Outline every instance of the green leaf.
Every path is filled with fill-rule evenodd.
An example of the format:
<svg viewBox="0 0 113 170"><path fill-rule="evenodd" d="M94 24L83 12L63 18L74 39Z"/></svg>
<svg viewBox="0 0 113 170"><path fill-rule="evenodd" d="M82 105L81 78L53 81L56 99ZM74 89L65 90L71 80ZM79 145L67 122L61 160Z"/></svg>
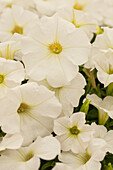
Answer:
<svg viewBox="0 0 113 170"><path fill-rule="evenodd" d="M47 170L47 169L49 170L52 169L52 167L54 167L55 163L54 161L50 161L44 164L41 168L41 170ZM49 169L48 168L49 168Z"/></svg>
<svg viewBox="0 0 113 170"><path fill-rule="evenodd" d="M110 83L108 87L107 86L106 95L109 96L113 96L113 83Z"/></svg>

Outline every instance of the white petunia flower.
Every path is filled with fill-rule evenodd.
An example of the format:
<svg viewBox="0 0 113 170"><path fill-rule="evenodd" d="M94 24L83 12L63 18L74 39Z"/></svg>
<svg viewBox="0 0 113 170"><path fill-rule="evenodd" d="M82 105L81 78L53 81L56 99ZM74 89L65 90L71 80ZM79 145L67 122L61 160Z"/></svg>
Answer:
<svg viewBox="0 0 113 170"><path fill-rule="evenodd" d="M98 109L99 113L99 123L104 125L108 119L109 117L110 116L113 120L113 97L111 96L106 96L103 100L94 94L90 95L87 95L87 99L88 99L90 100L92 105L93 105Z"/></svg>
<svg viewBox="0 0 113 170"><path fill-rule="evenodd" d="M101 105L100 106L101 110L102 108L104 112L108 113L108 114L113 120L113 97L111 96L106 96L103 100Z"/></svg>
<svg viewBox="0 0 113 170"><path fill-rule="evenodd" d="M113 34L113 28L111 28L105 27L104 30L103 34L101 34L97 35L95 42L93 43L93 47L101 51L105 52L109 51L109 49L113 51L113 38L112 40Z"/></svg>
<svg viewBox="0 0 113 170"><path fill-rule="evenodd" d="M43 138L39 137L38 136L37 140L30 145L26 147L21 147L20 149L14 150L8 150L1 152L0 162L0 166L1 170L7 170L5 169L14 170L16 166L16 170L38 170L40 166L40 160L39 158L46 160L50 160L55 158L60 152L60 142L59 144L58 140L51 136L48 136Z"/></svg>
<svg viewBox="0 0 113 170"><path fill-rule="evenodd" d="M96 138L99 139L97 138L102 139L106 142L105 146L103 146L103 149L107 152L113 153L113 130L111 130L107 132L107 130L105 126L101 125L97 125L96 123L92 123L92 125L91 125L94 130L95 133L93 134L95 139Z"/></svg>
<svg viewBox="0 0 113 170"><path fill-rule="evenodd" d="M87 13L91 15L89 16L92 16L97 20L99 24L102 24L103 22L103 15L104 5L103 0L98 0L100 1L96 0L65 0L65 5L66 7L81 11L87 12Z"/></svg>
<svg viewBox="0 0 113 170"><path fill-rule="evenodd" d="M0 57L7 59L13 60L16 59L17 54L19 53L21 48L19 40L18 42L13 40L10 41L8 41L1 43L0 44Z"/></svg>
<svg viewBox="0 0 113 170"><path fill-rule="evenodd" d="M9 88L12 88L17 86L20 85L23 80L24 80L25 76L25 72L23 66L20 62L13 61L11 60L7 60L3 58L0 58L0 98L1 98L7 94Z"/></svg>
<svg viewBox="0 0 113 170"><path fill-rule="evenodd" d="M94 61L96 69L98 70L97 75L99 81L103 84L104 84L104 87L108 86L109 84L113 82L113 50L108 49L110 50L106 52L98 52L97 55L95 55Z"/></svg>
<svg viewBox="0 0 113 170"><path fill-rule="evenodd" d="M5 41L10 39L14 33L17 33L23 35L27 35L30 29L32 28L33 24L37 23L38 21L38 16L32 12L31 12L27 10L26 10L20 6L13 5L12 8L7 8L2 14L0 18L0 41Z"/></svg>
<svg viewBox="0 0 113 170"><path fill-rule="evenodd" d="M100 82L104 84L106 86L108 85L111 80L112 82L112 76L111 72L112 68L112 60L113 56L112 58L113 52L113 38L112 40L113 34L113 28L104 27L103 29L103 33L98 35L97 36L93 44L92 43L91 54L90 53L88 61L85 65L86 68L94 68L96 67L98 71L97 75ZM109 67L109 63L111 63L110 65Z"/></svg>
<svg viewBox="0 0 113 170"><path fill-rule="evenodd" d="M92 0L70 0L70 2L67 0L66 1L66 6L67 4L69 8L70 7L76 10L87 11L88 10L90 5L92 2Z"/></svg>
<svg viewBox="0 0 113 170"><path fill-rule="evenodd" d="M0 151L2 151L6 149L17 149L21 147L23 140L22 136L18 133L16 133L12 135L11 134L7 134L3 137L0 138Z"/></svg>
<svg viewBox="0 0 113 170"><path fill-rule="evenodd" d="M96 27L97 29L97 23L95 19L94 21L94 18L89 15L89 14L79 10L75 10L70 8L71 9L67 8L66 9L62 8L64 9L60 9L58 12L59 15L63 18L75 25L76 28L79 28L83 30L88 36L90 40L92 39L93 35L93 33L97 32Z"/></svg>
<svg viewBox="0 0 113 170"><path fill-rule="evenodd" d="M50 90L55 92L55 95L59 101L62 105L62 114L68 116L70 116L73 112L74 107L77 107L79 103L80 98L84 93L84 88L83 90L84 86L85 88L86 82L83 76L79 73L78 73L76 77L66 85L62 86L58 88L55 88L49 85L47 81L48 80L44 80L40 82L37 83L40 84L41 84L45 86Z"/></svg>
<svg viewBox="0 0 113 170"><path fill-rule="evenodd" d="M76 28L70 23L61 18L56 15L52 16L54 17L43 17L40 22L40 24L37 24L35 28L34 26L30 35L35 41L31 41L23 38L23 42L22 44L24 53L28 53L23 57L23 61L24 63L26 68L27 76L34 80L39 81L44 80L42 79L47 79L50 85L56 88L64 85L70 81L76 76L77 72L77 65L81 65L85 63L88 59L88 57L90 50L90 43L88 38L86 34L80 29Z"/></svg>
<svg viewBox="0 0 113 170"><path fill-rule="evenodd" d="M34 0L1 0L0 3L1 7L0 5L0 10L2 13L4 9L7 8L11 8L13 4L14 5L19 5L25 8L30 9L34 9L35 7L35 5Z"/></svg>
<svg viewBox="0 0 113 170"><path fill-rule="evenodd" d="M93 132L92 129L90 125L85 125L85 113L79 112L78 113L74 113L69 119L69 117L65 117L59 118L54 121L54 131L57 135L57 139L60 141L61 145L63 151L68 151L70 150L74 152L75 153L83 152L86 148L88 146L88 142L92 139L91 138Z"/></svg>
<svg viewBox="0 0 113 170"><path fill-rule="evenodd" d="M71 152L62 152L59 156L59 160L65 164L66 165L70 166L70 168L73 168L69 170L92 170L90 169L95 170L99 170L101 169L101 165L100 161L102 161L105 156L105 154L106 152L102 150L102 148L105 144L102 140L98 139L94 139L96 140L90 142L84 153L80 153L76 154ZM60 170L64 170L62 169L64 168L60 169Z"/></svg>
<svg viewBox="0 0 113 170"><path fill-rule="evenodd" d="M100 82L104 84L105 87L109 85L113 80L113 65L112 67L113 63L113 42L112 38L113 34L113 29L111 28L106 28L108 27L104 28L104 32L103 34L99 34L96 39L94 43L93 42L93 47L94 53L92 53L92 59L93 63L98 71L97 76Z"/></svg>
<svg viewBox="0 0 113 170"><path fill-rule="evenodd" d="M20 132L23 138L24 138L23 145L29 144L31 142L38 136L36 135L43 136L50 135L53 130L53 120L60 115L61 111L61 105L58 101L54 95L54 92L49 91L46 87L42 86L39 86L35 83L29 83L17 87L9 91L6 98L6 96L0 100L0 106L1 110L0 115L0 123L1 127L4 132L12 134L18 132Z"/></svg>

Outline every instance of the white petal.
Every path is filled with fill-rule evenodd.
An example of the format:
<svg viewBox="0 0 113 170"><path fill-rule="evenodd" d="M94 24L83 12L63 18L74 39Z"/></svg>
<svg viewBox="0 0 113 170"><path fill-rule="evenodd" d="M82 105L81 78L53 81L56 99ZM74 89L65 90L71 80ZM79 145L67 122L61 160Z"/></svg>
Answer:
<svg viewBox="0 0 113 170"><path fill-rule="evenodd" d="M1 143L0 144L0 150L3 150L7 148L8 149L16 149L20 148L21 144L22 146L23 139L21 135L20 134L16 134L12 135L7 134L3 139Z"/></svg>
<svg viewBox="0 0 113 170"><path fill-rule="evenodd" d="M74 125L78 127L78 129L81 129L82 127L85 123L85 113L81 112L77 112L79 113L75 113L70 117L72 124L72 128Z"/></svg>
<svg viewBox="0 0 113 170"><path fill-rule="evenodd" d="M21 128L21 133L23 137L24 141L23 142L23 146L25 146L29 144L39 136L43 137L49 135L53 132L53 119L46 117L41 116L40 114L36 115L31 114L27 114L27 115L20 116Z"/></svg>
<svg viewBox="0 0 113 170"><path fill-rule="evenodd" d="M36 151L38 156L43 159L48 160L54 159L60 152L60 144L58 140L54 137L50 136L46 136L48 137L42 138L38 137L36 142L37 144L37 146Z"/></svg>
<svg viewBox="0 0 113 170"><path fill-rule="evenodd" d="M111 153L113 153L113 130L112 130L108 131L108 132L105 137L105 141L107 142L107 151Z"/></svg>
<svg viewBox="0 0 113 170"><path fill-rule="evenodd" d="M65 93L65 97L66 96L68 101L75 107L76 107L78 106L80 97L83 95L84 91L83 89L86 84L85 80L81 74L79 72L76 77L68 84L70 85L64 86L63 91L62 90L60 94L62 95L62 93Z"/></svg>
<svg viewBox="0 0 113 170"><path fill-rule="evenodd" d="M55 167L51 170L60 170L58 169L63 170L65 170L63 169L68 170L74 170L72 167L62 163L56 163Z"/></svg>
<svg viewBox="0 0 113 170"><path fill-rule="evenodd" d="M68 133L68 129L71 125L69 121L69 118L67 117L61 117L63 118L56 119L54 122L54 132L58 135L62 135L66 133Z"/></svg>

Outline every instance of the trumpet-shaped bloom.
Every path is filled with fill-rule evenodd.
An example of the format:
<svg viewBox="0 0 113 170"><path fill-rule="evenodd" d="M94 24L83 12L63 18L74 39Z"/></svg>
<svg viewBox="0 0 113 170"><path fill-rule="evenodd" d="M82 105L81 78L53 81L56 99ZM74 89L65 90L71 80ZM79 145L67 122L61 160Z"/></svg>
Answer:
<svg viewBox="0 0 113 170"><path fill-rule="evenodd" d="M16 170L37 170L40 166L40 161L39 157L40 158L47 160L50 160L55 158L60 152L60 143L55 138L51 136L46 136L48 137L40 138L42 137L37 137L37 140L30 145L26 147L21 147L20 149L14 150L8 150L1 152L0 162L1 168L0 166L1 170L11 169L9 170L12 170L16 167Z"/></svg>
<svg viewBox="0 0 113 170"><path fill-rule="evenodd" d="M103 100L94 94L90 95L87 95L86 99L87 98L89 101L90 99L90 104L94 105L98 110L98 116L99 124L101 125L105 125L105 124L107 121L109 117L108 112L104 111L103 107L100 106L103 106L105 104L104 100Z"/></svg>
<svg viewBox="0 0 113 170"><path fill-rule="evenodd" d="M104 33L97 36L96 40L93 45L93 47L94 53L90 54L92 55L90 59L91 59L92 63L92 65L93 63L98 71L97 76L100 82L104 84L105 87L109 85L112 81L113 83L113 41L111 37L113 36L113 29L111 28L104 28Z"/></svg>
<svg viewBox="0 0 113 170"><path fill-rule="evenodd" d="M19 40L18 42L13 40L9 41L8 41L1 43L0 44L0 57L7 59L14 60L16 58L17 54L20 50L20 46L21 47L19 43Z"/></svg>
<svg viewBox="0 0 113 170"><path fill-rule="evenodd" d="M38 136L36 135L45 136L49 134L53 131L53 120L60 114L61 110L61 105L58 101L54 95L54 92L49 91L46 87L42 86L39 86L35 83L27 83L29 84L22 85L15 88L8 92L7 97L2 98L0 101L0 106L1 110L0 115L0 124L3 131L7 133L13 134L17 132L20 132L23 138L24 138L23 145L29 144L31 142Z"/></svg>
<svg viewBox="0 0 113 170"><path fill-rule="evenodd" d="M20 6L13 5L12 8L8 8L5 10L3 12L0 18L0 41L5 41L10 39L14 33L17 33L23 35L27 35L29 31L35 22L38 22L38 16L35 14L27 10L26 10Z"/></svg>
<svg viewBox="0 0 113 170"><path fill-rule="evenodd" d="M69 8L70 7L76 10L87 11L88 10L90 5L92 2L92 0L70 0L70 2L67 0L66 1L66 6L67 4Z"/></svg>
<svg viewBox="0 0 113 170"><path fill-rule="evenodd" d="M63 117L59 118L54 121L54 131L57 135L57 139L60 141L61 145L63 151L68 151L70 150L74 152L75 153L84 152L84 151L88 145L88 143L91 139L92 133L93 133L92 129L90 125L85 125L85 113L79 112L78 113L74 113L70 118L68 117Z"/></svg>
<svg viewBox="0 0 113 170"><path fill-rule="evenodd" d="M93 44L92 47L91 54L90 54L88 62L85 65L85 67L91 68L95 68L96 67L98 71L97 76L100 82L104 84L106 88L106 85L107 87L109 83L112 82L113 78L111 77L113 77L112 72L113 68L112 70L113 60L112 62L113 54L113 38L112 40L113 32L113 28L104 27L103 30L105 31L101 34L97 35L96 39Z"/></svg>
<svg viewBox="0 0 113 170"><path fill-rule="evenodd" d="M83 89L86 84L84 77L79 73L77 75L72 81L65 85L61 87L57 88L51 87L46 80L44 80L40 82L38 82L38 83L43 85L47 87L50 90L55 92L55 95L59 101L62 105L62 114L68 116L70 116L73 112L73 108L78 106L80 97L84 94L84 89Z"/></svg>
<svg viewBox="0 0 113 170"><path fill-rule="evenodd" d="M67 8L71 8L73 9L83 11L88 13L92 16L97 20L99 24L102 24L103 22L103 15L104 5L103 0L98 0L100 1L96 0L72 0L68 1L70 0L65 0L65 6L69 7Z"/></svg>
<svg viewBox="0 0 113 170"><path fill-rule="evenodd" d="M103 149L107 152L113 153L113 130L111 130L107 132L107 131L106 127L102 125L98 125L94 123L91 124L93 125L91 125L94 130L94 135L93 133L94 137L95 138L99 139L99 138L104 140L105 142L105 146L103 146Z"/></svg>
<svg viewBox="0 0 113 170"><path fill-rule="evenodd" d="M1 0L0 3L0 12L3 12L4 9L9 8L10 8L14 5L18 5L28 9L34 9L35 7L35 5L34 0Z"/></svg>
<svg viewBox="0 0 113 170"><path fill-rule="evenodd" d="M24 80L25 76L25 72L23 66L20 62L13 61L11 60L7 60L3 58L0 58L0 98L1 98L6 95L9 88L12 88L17 86L20 85L23 80Z"/></svg>
<svg viewBox="0 0 113 170"><path fill-rule="evenodd" d="M97 32L96 27L97 29L97 24L95 19L92 19L94 18L89 15L89 14L79 10L75 10L70 8L71 9L67 8L65 9L64 7L62 10L61 8L58 12L60 16L75 25L75 27L82 29L88 36L90 40L92 39L93 35L93 33Z"/></svg>
<svg viewBox="0 0 113 170"><path fill-rule="evenodd" d="M70 168L73 168L69 170L92 170L90 169L94 170L97 169L95 170L100 170L101 166L100 161L102 161L106 153L106 152L102 150L102 148L105 144L105 142L99 139L95 139L95 140L90 142L87 148L84 153L80 153L76 154L71 152L62 152L59 156L59 160L62 162L66 165L70 166ZM60 169L63 170L63 169L64 168Z"/></svg>
<svg viewBox="0 0 113 170"><path fill-rule="evenodd" d="M106 96L103 100L94 94L90 95L87 95L87 97L90 101L91 99L91 104L95 106L95 108L96 106L98 110L99 108L101 112L102 109L103 113L103 121L105 121L106 122L108 118L108 114L113 120L113 103L112 105L113 101L113 97L111 96Z"/></svg>
<svg viewBox="0 0 113 170"><path fill-rule="evenodd" d="M101 51L106 52L110 49L113 50L113 41L112 37L113 35L113 28L111 28L105 27L104 30L103 34L99 34L96 39L93 45L94 47L95 48L101 50Z"/></svg>
<svg viewBox="0 0 113 170"><path fill-rule="evenodd" d="M97 76L99 81L103 84L104 84L104 87L108 86L109 84L113 82L113 52L112 50L108 50L110 51L105 53L103 52L101 52L96 55L94 59L95 64L95 68L96 67L98 71Z"/></svg>
<svg viewBox="0 0 113 170"><path fill-rule="evenodd" d="M60 87L72 80L76 75L77 73L77 65L80 65L84 63L88 60L88 56L90 51L90 45L89 40L86 34L80 29L76 28L69 22L68 22L61 18L56 15L52 16L54 17L43 17L40 22L40 24L37 24L35 28L34 26L30 35L35 41L31 41L23 38L23 43L22 43L24 53L28 53L23 57L23 61L25 65L27 73L27 76L31 78L33 80L40 81L46 78L50 85L56 88L56 87Z"/></svg>

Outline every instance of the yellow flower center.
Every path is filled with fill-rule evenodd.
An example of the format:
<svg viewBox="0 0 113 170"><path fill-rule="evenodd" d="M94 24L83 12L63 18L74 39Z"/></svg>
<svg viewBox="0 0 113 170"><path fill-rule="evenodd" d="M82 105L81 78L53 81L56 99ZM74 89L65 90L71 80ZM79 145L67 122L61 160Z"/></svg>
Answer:
<svg viewBox="0 0 113 170"><path fill-rule="evenodd" d="M74 9L79 10L83 10L83 5L82 5L77 2L76 2L74 6L73 7Z"/></svg>
<svg viewBox="0 0 113 170"><path fill-rule="evenodd" d="M79 129L75 126L73 126L73 127L69 129L70 133L73 135L78 135L80 133Z"/></svg>
<svg viewBox="0 0 113 170"><path fill-rule="evenodd" d="M29 161L32 157L33 159L34 154L31 152L32 153L28 153L25 158L25 161Z"/></svg>
<svg viewBox="0 0 113 170"><path fill-rule="evenodd" d="M2 84L4 80L4 76L2 75L0 75L0 84Z"/></svg>
<svg viewBox="0 0 113 170"><path fill-rule="evenodd" d="M24 113L29 110L30 107L26 104L25 103L21 103L17 111L17 113L22 114L20 113Z"/></svg>
<svg viewBox="0 0 113 170"><path fill-rule="evenodd" d="M59 43L55 42L57 43L54 43L49 46L49 50L53 53L58 54L62 52L62 47Z"/></svg>
<svg viewBox="0 0 113 170"><path fill-rule="evenodd" d="M12 34L16 33L21 34L23 34L23 28L16 25L15 27L11 32Z"/></svg>
<svg viewBox="0 0 113 170"><path fill-rule="evenodd" d="M12 4L10 3L5 6L11 8L12 6Z"/></svg>

